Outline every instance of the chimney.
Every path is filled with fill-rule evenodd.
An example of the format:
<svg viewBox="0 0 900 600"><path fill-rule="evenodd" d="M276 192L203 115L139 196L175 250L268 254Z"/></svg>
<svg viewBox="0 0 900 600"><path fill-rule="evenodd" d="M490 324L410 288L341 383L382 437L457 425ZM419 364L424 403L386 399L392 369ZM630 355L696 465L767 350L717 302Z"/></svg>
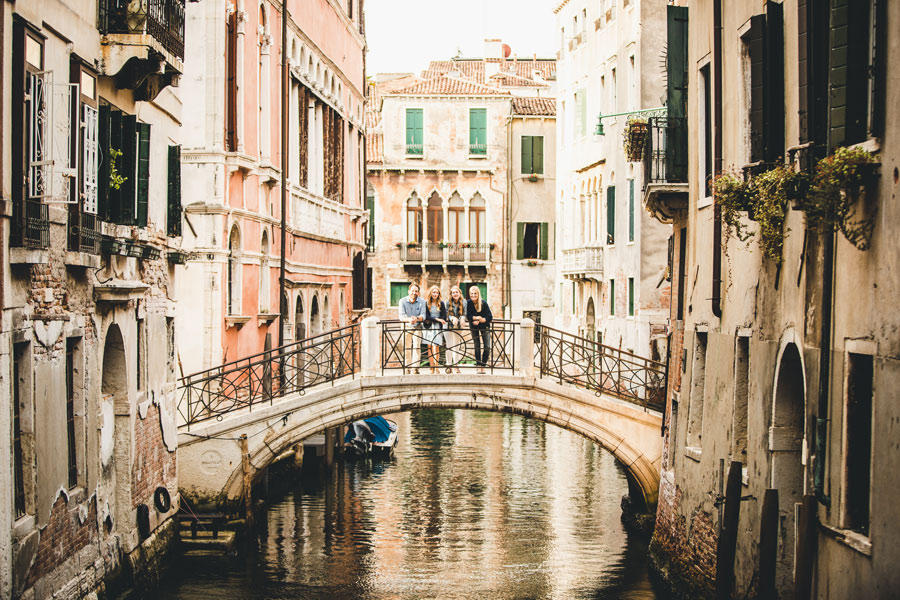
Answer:
<svg viewBox="0 0 900 600"><path fill-rule="evenodd" d="M503 58L502 49L502 39L484 39L484 59L499 59Z"/></svg>

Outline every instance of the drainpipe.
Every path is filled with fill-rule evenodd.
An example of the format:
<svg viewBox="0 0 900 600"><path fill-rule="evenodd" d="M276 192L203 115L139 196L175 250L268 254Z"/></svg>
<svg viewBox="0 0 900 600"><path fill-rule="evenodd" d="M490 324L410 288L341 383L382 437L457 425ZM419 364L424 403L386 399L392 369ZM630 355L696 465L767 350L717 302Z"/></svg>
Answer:
<svg viewBox="0 0 900 600"><path fill-rule="evenodd" d="M282 0L281 57L282 61L281 84L281 174L280 182L281 188L281 228L279 278L279 302L280 312L278 338L278 347L284 346L284 326L288 309L287 304L284 300L285 288L286 246L286 218L287 204L289 195L287 183L288 161L289 107L290 102L289 89L289 76L287 26L288 16L287 0Z"/></svg>
<svg viewBox="0 0 900 600"><path fill-rule="evenodd" d="M713 46L714 92L715 129L714 138L714 175L722 172L722 28L722 0L714 0L714 42ZM712 312L719 319L722 315L722 300L721 296L722 280L722 220L720 208L716 202L714 206L712 273Z"/></svg>
<svg viewBox="0 0 900 600"><path fill-rule="evenodd" d="M504 317L507 318L506 311L508 307L509 313L508 318L512 318L511 309L511 251L512 245L510 241L512 239L511 228L511 216L512 212L511 208L512 192L512 130L511 125L514 117L511 115L507 118L506 129L507 127L506 160L506 168L507 189L505 201L505 233L507 240L505 251L506 255L506 259L503 264L505 283L505 290L503 308Z"/></svg>
<svg viewBox="0 0 900 600"><path fill-rule="evenodd" d="M825 494L825 467L831 366L830 365L832 338L834 270L835 256L834 238L837 232L829 231L824 237L824 245L822 295L822 317L820 333L821 338L819 364L819 389L816 425L814 476L814 488L816 499L826 507L830 506L830 497Z"/></svg>

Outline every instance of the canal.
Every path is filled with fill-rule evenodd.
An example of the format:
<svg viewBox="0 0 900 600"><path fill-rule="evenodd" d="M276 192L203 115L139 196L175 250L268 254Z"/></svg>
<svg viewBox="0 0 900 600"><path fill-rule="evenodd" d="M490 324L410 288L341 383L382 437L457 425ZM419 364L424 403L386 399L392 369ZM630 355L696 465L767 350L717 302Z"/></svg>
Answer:
<svg viewBox="0 0 900 600"><path fill-rule="evenodd" d="M270 503L257 528L257 543L232 558L189 556L180 559L156 597L182 599L423 599L539 599L658 598L648 579L646 543L626 533L621 522L620 499L628 491L625 476L611 455L590 441L562 429L516 415L460 410L425 410L391 416L400 426L400 441L393 461L340 461L333 471L310 474L309 464L303 477L270 480Z"/></svg>

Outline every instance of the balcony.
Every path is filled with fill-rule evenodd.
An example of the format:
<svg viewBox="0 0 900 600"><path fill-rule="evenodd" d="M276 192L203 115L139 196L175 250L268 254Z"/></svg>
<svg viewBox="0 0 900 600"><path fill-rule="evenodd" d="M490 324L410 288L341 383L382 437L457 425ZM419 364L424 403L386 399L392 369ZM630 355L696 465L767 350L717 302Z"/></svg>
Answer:
<svg viewBox="0 0 900 600"><path fill-rule="evenodd" d="M400 259L404 264L413 265L447 265L470 266L487 266L490 259L491 244L481 243L438 243L429 242L422 244L400 244Z"/></svg>
<svg viewBox="0 0 900 600"><path fill-rule="evenodd" d="M603 281L603 246L586 246L584 247L563 250L562 271L564 278L571 280L588 280Z"/></svg>
<svg viewBox="0 0 900 600"><path fill-rule="evenodd" d="M406 144L406 155L408 156L419 157L423 156L423 144Z"/></svg>
<svg viewBox="0 0 900 600"><path fill-rule="evenodd" d="M33 249L45 249L49 247L50 238L49 233L49 214L48 205L37 199L16 200L13 204L13 218L10 245L14 247L19 247Z"/></svg>
<svg viewBox="0 0 900 600"><path fill-rule="evenodd" d="M99 0L98 28L103 36L101 40L103 53L104 75L115 75L116 85L121 89L134 89L136 100L152 100L165 86L177 84L183 69L185 21L185 0Z"/></svg>
<svg viewBox="0 0 900 600"><path fill-rule="evenodd" d="M648 119L649 127L648 145L644 158L645 183L644 188L644 206L656 219L663 223L671 224L679 211L687 210L688 202L687 152L687 120L683 117L652 117Z"/></svg>
<svg viewBox="0 0 900 600"><path fill-rule="evenodd" d="M73 210L68 213L68 250L76 252L83 252L91 254L100 254L101 246L101 221L97 215Z"/></svg>

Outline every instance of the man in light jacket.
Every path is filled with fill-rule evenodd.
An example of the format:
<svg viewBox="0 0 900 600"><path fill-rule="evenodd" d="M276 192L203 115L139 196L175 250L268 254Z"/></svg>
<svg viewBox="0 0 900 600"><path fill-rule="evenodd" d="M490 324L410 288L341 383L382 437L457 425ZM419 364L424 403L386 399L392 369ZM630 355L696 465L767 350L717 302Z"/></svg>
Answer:
<svg viewBox="0 0 900 600"><path fill-rule="evenodd" d="M420 289L417 284L413 283L408 288L409 295L401 299L399 303L399 314L400 320L408 323L404 339L404 345L406 374L410 373L411 366L417 375L419 371L418 366L421 359L420 352L420 346L422 342L422 324L425 318L426 306L424 299L419 297Z"/></svg>

